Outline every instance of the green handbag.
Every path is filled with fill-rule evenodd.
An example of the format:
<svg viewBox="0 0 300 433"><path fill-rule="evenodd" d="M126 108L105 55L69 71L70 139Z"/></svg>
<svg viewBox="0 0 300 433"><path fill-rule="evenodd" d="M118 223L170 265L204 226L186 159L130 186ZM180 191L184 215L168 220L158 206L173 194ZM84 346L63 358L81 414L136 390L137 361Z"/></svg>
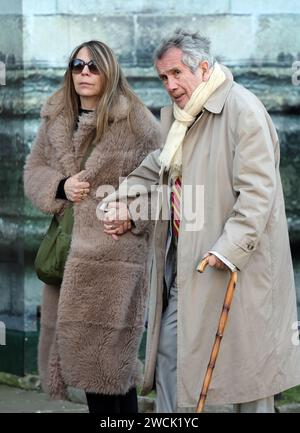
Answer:
<svg viewBox="0 0 300 433"><path fill-rule="evenodd" d="M61 285L64 269L70 246L73 226L73 206L65 208L64 213L61 217L54 215L45 236L39 248L34 264L36 273L39 279L47 284L57 286Z"/></svg>
<svg viewBox="0 0 300 433"><path fill-rule="evenodd" d="M74 219L73 206L70 206L65 208L63 215L61 217L54 215L45 236L42 241L36 256L34 264L35 270L38 278L46 284L60 286L62 281L65 265L69 251L71 242ZM81 171L84 167L85 162L91 153L96 143L92 143L86 152L81 162Z"/></svg>

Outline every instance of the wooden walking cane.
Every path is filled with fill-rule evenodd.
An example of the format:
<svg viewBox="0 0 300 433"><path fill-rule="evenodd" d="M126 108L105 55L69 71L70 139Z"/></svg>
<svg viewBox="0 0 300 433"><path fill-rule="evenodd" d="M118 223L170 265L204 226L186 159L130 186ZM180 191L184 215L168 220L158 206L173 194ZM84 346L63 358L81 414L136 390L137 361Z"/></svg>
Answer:
<svg viewBox="0 0 300 433"><path fill-rule="evenodd" d="M218 329L216 335L209 362L207 368L198 402L197 406L196 413L200 413L203 412L204 407L209 387L219 351L221 342L226 324L234 292L235 287L237 282L237 271L232 271L228 284L223 304L221 315L219 320ZM205 269L208 264L209 257L207 257L201 261L197 268L200 273L204 272Z"/></svg>

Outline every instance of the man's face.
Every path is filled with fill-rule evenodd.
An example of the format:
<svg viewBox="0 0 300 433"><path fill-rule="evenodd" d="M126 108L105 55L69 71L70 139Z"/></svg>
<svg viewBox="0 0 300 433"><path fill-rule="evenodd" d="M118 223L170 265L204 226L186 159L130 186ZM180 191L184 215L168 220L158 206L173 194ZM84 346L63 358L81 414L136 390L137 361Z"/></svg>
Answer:
<svg viewBox="0 0 300 433"><path fill-rule="evenodd" d="M183 52L179 49L174 47L169 49L163 56L162 58L156 61L156 66L159 76L162 81L165 88L172 100L182 109L183 109L189 100L193 92L202 81L208 81L210 74L207 60L201 63L195 73L192 72L189 67L182 62L182 58Z"/></svg>

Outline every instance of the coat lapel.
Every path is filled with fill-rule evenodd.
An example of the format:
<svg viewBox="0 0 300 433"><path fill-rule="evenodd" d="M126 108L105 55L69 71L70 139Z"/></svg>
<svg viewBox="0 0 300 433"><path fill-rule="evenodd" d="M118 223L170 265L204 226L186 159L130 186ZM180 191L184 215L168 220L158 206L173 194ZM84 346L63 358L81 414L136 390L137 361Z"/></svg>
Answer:
<svg viewBox="0 0 300 433"><path fill-rule="evenodd" d="M58 160L62 167L63 171L66 176L71 176L77 173L77 165L75 159L75 154L74 152L71 134L66 125L63 113L60 113L57 117L54 122L50 127L48 131L48 137L53 149L55 150L57 160Z"/></svg>

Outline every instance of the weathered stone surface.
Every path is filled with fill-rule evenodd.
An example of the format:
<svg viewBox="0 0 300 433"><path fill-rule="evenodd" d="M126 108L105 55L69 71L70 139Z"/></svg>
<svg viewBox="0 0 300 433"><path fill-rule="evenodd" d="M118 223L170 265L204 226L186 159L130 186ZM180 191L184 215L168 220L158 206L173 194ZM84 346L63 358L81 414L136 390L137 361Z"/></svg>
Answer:
<svg viewBox="0 0 300 433"><path fill-rule="evenodd" d="M8 1L4 0L0 0L0 15L14 14L22 14L22 0L12 0Z"/></svg>
<svg viewBox="0 0 300 433"><path fill-rule="evenodd" d="M152 16L150 15L137 17L137 56L138 64L148 66L152 64L152 58L153 52L159 42L164 35L173 32L176 28L180 27L194 31L200 31L211 38L214 53L222 61L230 61L237 64L246 59L249 59L251 56L258 57L255 52L255 33L250 16L214 15L200 15L198 10L191 16L187 15L169 16L167 22L164 16ZM231 37L238 34L240 37ZM221 33L224 37L219 37ZM230 29L230 34L227 30ZM243 40L242 44L239 42Z"/></svg>
<svg viewBox="0 0 300 433"><path fill-rule="evenodd" d="M4 116L27 116L38 117L41 106L48 96L58 88L62 81L65 68L36 68L23 71L17 70L10 70L7 74L7 86L0 94L0 113ZM271 113L296 112L300 109L300 87L292 84L292 69L288 67L271 67L263 66L260 62L249 67L229 66L236 81L253 91L262 101ZM169 103L169 98L162 86L152 65L148 67L127 67L123 65L124 72L134 89L145 103L149 107L154 111L158 112L161 107ZM29 124L32 119L27 117Z"/></svg>
<svg viewBox="0 0 300 433"><path fill-rule="evenodd" d="M266 0L262 1L252 0L243 1L239 0L231 0L231 7L230 12L240 14L262 14L267 13L271 14L296 13L300 13L300 4L298 0Z"/></svg>
<svg viewBox="0 0 300 433"><path fill-rule="evenodd" d="M0 413L88 413L87 405L82 405L67 401L61 400L50 400L48 396L45 394L36 390L26 390L15 387L4 385L0 385Z"/></svg>
<svg viewBox="0 0 300 433"><path fill-rule="evenodd" d="M14 317L13 321L19 325L21 325L21 329L23 330L24 320L23 315L25 306L24 302L23 285L19 284L24 276L23 272L25 271L21 268L21 264L16 262L5 262L0 263L1 278L0 281L0 291L1 295L0 314L3 315L8 314ZM6 325L8 328L7 318L4 320L1 319ZM22 318L22 321L20 322L19 318ZM14 327L9 329L15 329Z"/></svg>
<svg viewBox="0 0 300 433"><path fill-rule="evenodd" d="M134 63L134 33L132 30L134 26L133 17L129 15L113 16L91 15L93 16L85 15L81 16L75 15L70 16L64 15L56 15L44 16L42 15L29 18L24 17L24 50L23 57L25 64L34 65L66 66L69 55L75 47L85 41L96 39L109 43L119 57L120 61L124 63L130 64ZM51 35L51 37L45 37L45 35Z"/></svg>
<svg viewBox="0 0 300 433"><path fill-rule="evenodd" d="M293 255L293 263L295 279L296 291L297 300L298 312L298 319L299 321L298 326L300 329L300 252L299 248L294 248Z"/></svg>
<svg viewBox="0 0 300 433"><path fill-rule="evenodd" d="M42 0L38 1L34 0L24 0L22 1L23 7L23 14L26 15L47 15L54 14L61 11L57 8L57 0Z"/></svg>
<svg viewBox="0 0 300 433"><path fill-rule="evenodd" d="M35 7L24 4L24 15L0 15L3 36L0 41L0 52L13 55L16 61L23 59L26 64L61 66L65 64L68 56L73 48L84 40L99 39L108 43L116 52L124 63L129 64L150 65L153 51L161 37L180 26L192 30L199 30L211 38L214 53L220 60L234 64L247 64L256 61L272 64L279 62L291 63L298 58L300 37L299 28L300 17L299 6L294 8L293 13L278 13L282 10L287 11L289 6L276 5L273 10L261 7L251 13L249 7L236 12L234 6L230 7L229 1L207 2L205 7L194 0L179 6L171 1L158 5L158 3L128 2L128 11L117 1L112 1L105 7L103 2L92 2L88 4L80 2L59 2L56 9L51 2L48 9L40 3ZM9 37L12 31L23 36L22 44L16 42L16 37Z"/></svg>
<svg viewBox="0 0 300 433"><path fill-rule="evenodd" d="M300 50L300 37L299 26L300 14L282 14L278 15L260 15L255 36L256 56L263 59L267 62L280 61L283 55L288 56L287 58L290 64L297 58Z"/></svg>
<svg viewBox="0 0 300 433"><path fill-rule="evenodd" d="M230 2L227 0L216 0L213 2L208 2L205 0L190 0L187 2L180 3L175 0L166 0L162 2L159 0L153 0L149 1L145 0L126 0L126 11L128 14L135 13L154 13L171 15L180 11L184 13L192 13L196 10L200 10L204 14L226 13L230 11ZM105 14L112 13L116 14L124 12L124 2L121 0L117 0L109 2L106 0L91 0L87 3L84 3L80 0L58 0L57 12L69 14L86 14L101 13Z"/></svg>
<svg viewBox="0 0 300 433"><path fill-rule="evenodd" d="M39 69L11 70L8 75L8 86L0 95L0 110L7 120L0 125L0 140L2 144L0 152L3 168L0 173L1 184L6 185L2 195L1 209L7 209L10 216L16 216L21 214L24 206L22 180L24 159L30 148L36 134L39 122L39 112L42 104L58 87L62 80L64 69ZM300 110L300 86L293 86L291 80L291 69L284 67L278 68L253 66L251 67L231 67L236 80L250 89L263 101L272 116L278 131L281 144L281 170L286 202L286 207L292 241L300 240L300 193L298 188L300 167L299 156L300 129L297 114L289 114ZM125 68L124 70L131 84L140 97L157 115L161 106L169 103L169 99L157 77L153 68ZM31 240L25 247L36 248L38 242L33 241L35 231L39 240L45 226L45 220L38 211L34 210L26 200L25 214L34 219L34 223L26 224L26 238ZM14 238L16 231L7 230L5 237L10 245ZM9 222L6 217L8 227L14 228L13 221ZM22 113L26 115L26 131L24 131L24 120Z"/></svg>
<svg viewBox="0 0 300 433"><path fill-rule="evenodd" d="M3 15L0 15L0 27L1 31L0 44L0 60L5 62L7 66L22 62L23 58L23 19L22 15L11 15L7 16Z"/></svg>

